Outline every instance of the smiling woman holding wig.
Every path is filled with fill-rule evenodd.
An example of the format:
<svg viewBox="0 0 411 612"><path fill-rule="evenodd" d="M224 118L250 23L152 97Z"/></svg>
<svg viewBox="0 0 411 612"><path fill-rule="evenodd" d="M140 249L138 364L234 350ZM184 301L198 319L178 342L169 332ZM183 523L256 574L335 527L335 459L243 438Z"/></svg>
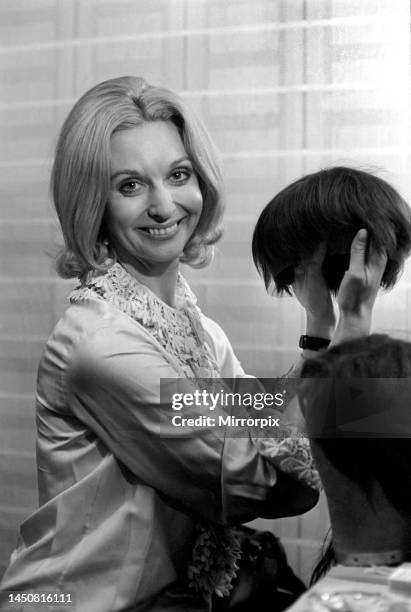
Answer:
<svg viewBox="0 0 411 612"><path fill-rule="evenodd" d="M10 592L71 594L75 612L209 610L212 591L228 592L237 554L227 526L261 516L289 516L305 512L316 503L318 481L304 439L287 447L287 441L265 440L264 450L254 438L218 437L211 427L199 428L195 437L159 435L160 379L182 378L190 391L192 378L241 377L245 375L224 333L216 323L204 316L180 270L180 262L201 268L210 261L213 245L220 237L223 205L221 171L218 156L206 131L178 96L167 90L147 85L142 78L122 77L96 85L77 102L61 129L52 176L53 196L65 243L57 264L62 277L80 279L70 298L71 304L47 342L39 368L36 400L38 481L40 508L21 525L20 537L2 584L2 596L6 606ZM374 253L365 264L366 235L359 233L353 243L351 263L339 293L340 317L335 336L336 340L368 332L373 305L386 259ZM309 314L307 334L332 337L334 322L328 302L317 298L328 294L316 261L309 262L297 291ZM194 572L191 559L203 542L217 533L217 557ZM45 604L30 604L30 610L45 610ZM299 468L289 467L290 452ZM13 604L12 611L27 609Z"/></svg>

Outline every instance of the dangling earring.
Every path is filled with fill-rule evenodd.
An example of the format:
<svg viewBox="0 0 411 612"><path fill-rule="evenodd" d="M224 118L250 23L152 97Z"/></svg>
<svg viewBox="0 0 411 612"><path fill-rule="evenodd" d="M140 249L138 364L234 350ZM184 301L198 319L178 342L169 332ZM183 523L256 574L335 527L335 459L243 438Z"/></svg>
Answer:
<svg viewBox="0 0 411 612"><path fill-rule="evenodd" d="M104 238L101 242L105 249L105 253L103 248L103 250L102 254L104 258L104 263L107 267L108 268L115 263L116 259L114 253L113 254L110 247L110 243L108 238Z"/></svg>

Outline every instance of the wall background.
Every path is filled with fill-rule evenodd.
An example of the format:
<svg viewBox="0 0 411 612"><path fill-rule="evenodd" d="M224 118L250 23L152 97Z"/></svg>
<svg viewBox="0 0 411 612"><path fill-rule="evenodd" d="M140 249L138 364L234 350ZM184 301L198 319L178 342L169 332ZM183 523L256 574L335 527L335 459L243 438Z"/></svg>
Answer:
<svg viewBox="0 0 411 612"><path fill-rule="evenodd" d="M34 427L34 394L37 363L45 340L65 305L65 296L73 283L57 279L49 256L59 239L48 195L48 175L58 129L74 100L92 85L106 78L132 73L179 91L204 118L224 157L227 186L226 232L213 264L204 271L187 271L203 310L224 327L247 371L260 376L281 375L297 357L296 343L304 324L302 314L295 300L268 298L251 262L250 244L252 229L260 211L275 192L300 175L331 164L347 164L375 170L410 198L410 35L409 0L163 0L12 0L0 0L0 493L0 574L4 568L17 536L18 525L36 506ZM328 525L325 502L302 518L259 522L283 537L293 567L307 579ZM410 329L410 268L394 291L381 297L374 327L385 330Z"/></svg>

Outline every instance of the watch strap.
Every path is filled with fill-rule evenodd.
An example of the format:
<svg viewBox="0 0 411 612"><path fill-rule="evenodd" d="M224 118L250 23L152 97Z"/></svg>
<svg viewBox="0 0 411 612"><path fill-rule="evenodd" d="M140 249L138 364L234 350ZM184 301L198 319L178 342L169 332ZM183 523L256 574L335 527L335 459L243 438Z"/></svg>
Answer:
<svg viewBox="0 0 411 612"><path fill-rule="evenodd" d="M327 348L330 343L329 339L322 338L306 335L301 335L299 342L299 348L311 350L316 351Z"/></svg>

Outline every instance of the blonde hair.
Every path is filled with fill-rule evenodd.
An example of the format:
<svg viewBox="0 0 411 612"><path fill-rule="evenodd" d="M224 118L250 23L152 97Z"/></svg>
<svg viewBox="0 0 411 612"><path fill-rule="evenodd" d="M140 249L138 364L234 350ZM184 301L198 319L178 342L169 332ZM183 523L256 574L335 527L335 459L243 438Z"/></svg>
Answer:
<svg viewBox="0 0 411 612"><path fill-rule="evenodd" d="M208 264L212 257L214 244L222 235L221 221L224 207L221 163L218 153L201 121L191 113L179 96L166 89L148 85L141 77L126 76L108 80L97 85L85 93L74 106L63 124L57 144L51 179L51 189L64 240L64 246L57 259L57 271L63 278L80 277L92 269L107 270L106 258L115 256L105 244L104 237L103 218L110 186L110 139L115 132L133 128L146 121L171 121L177 128L197 176L203 199L203 208L197 227L185 247L181 261L195 267L202 267Z"/></svg>

